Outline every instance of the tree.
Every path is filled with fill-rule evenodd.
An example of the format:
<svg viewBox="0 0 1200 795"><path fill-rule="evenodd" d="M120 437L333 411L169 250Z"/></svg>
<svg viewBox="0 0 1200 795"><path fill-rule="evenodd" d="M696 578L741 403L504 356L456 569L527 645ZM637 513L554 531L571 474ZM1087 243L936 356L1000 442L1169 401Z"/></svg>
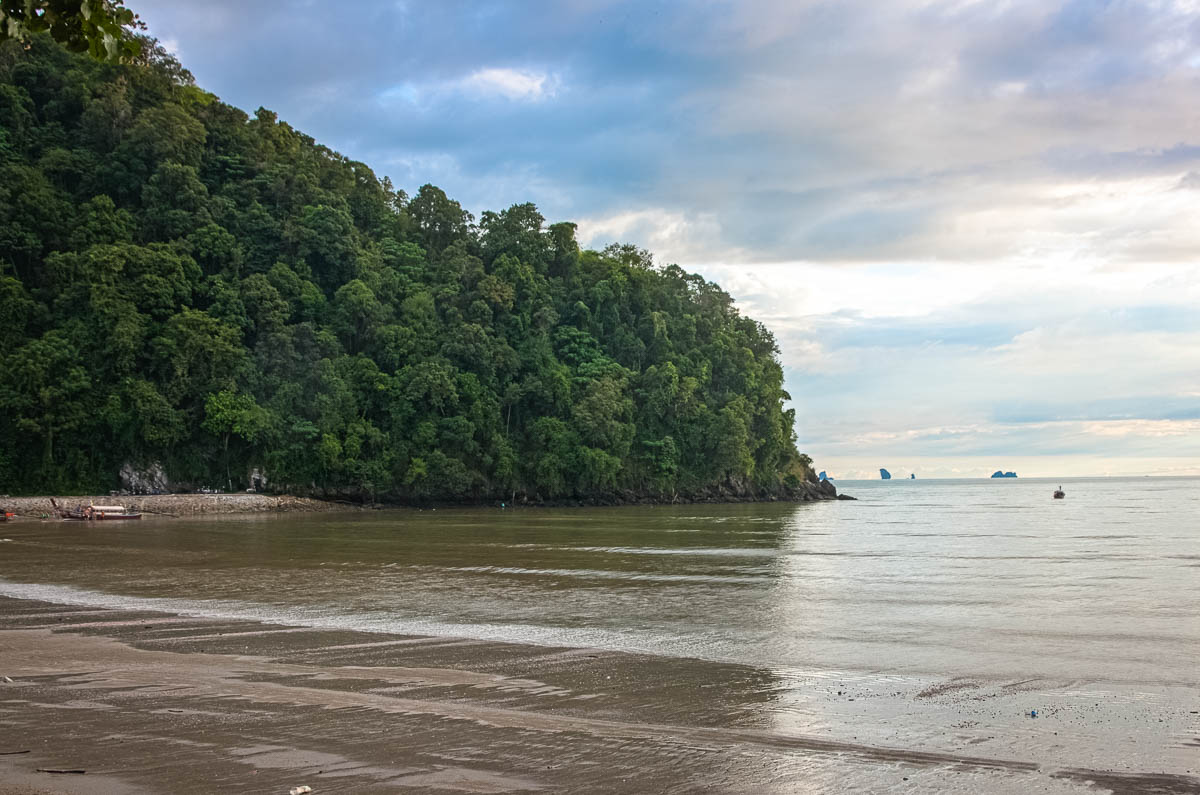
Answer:
<svg viewBox="0 0 1200 795"><path fill-rule="evenodd" d="M462 209L461 205L456 201L449 199L442 190L426 183L420 188L409 204L408 212L416 226L420 244L427 250L440 253L452 243L468 236L473 219L471 215Z"/></svg>
<svg viewBox="0 0 1200 795"><path fill-rule="evenodd" d="M3 359L2 368L6 378L0 379L0 410L10 415L17 431L40 439L42 443L41 475L47 482L57 484L60 480L55 471L56 441L66 433L82 426L89 418L87 394L91 381L79 358L78 351L61 331L54 330L22 346Z"/></svg>
<svg viewBox="0 0 1200 795"><path fill-rule="evenodd" d="M110 0L0 0L0 42L11 39L28 44L34 35L46 32L57 42L73 52L87 52L90 56L99 60L115 62L129 62L142 53L144 43L133 32L146 27L122 2Z"/></svg>
<svg viewBox="0 0 1200 795"><path fill-rule="evenodd" d="M209 395L205 402L205 418L202 424L204 429L221 437L227 486L232 490L232 483L229 467L229 442L231 437L235 435L250 443L258 441L268 429L270 420L269 415L255 401L251 396L223 389L221 392Z"/></svg>

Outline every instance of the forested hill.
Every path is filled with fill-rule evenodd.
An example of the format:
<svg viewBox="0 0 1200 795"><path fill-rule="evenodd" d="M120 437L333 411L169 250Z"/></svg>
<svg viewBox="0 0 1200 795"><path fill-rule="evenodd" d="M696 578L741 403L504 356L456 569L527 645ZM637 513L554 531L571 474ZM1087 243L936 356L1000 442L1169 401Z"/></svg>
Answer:
<svg viewBox="0 0 1200 795"><path fill-rule="evenodd" d="M807 476L807 458L797 454L775 341L763 325L741 315L720 288L674 266L655 268L646 252L630 246L580 252L572 223L547 224L531 203L474 217L430 184L409 195L260 109L252 118L195 86L189 74L159 47L131 66L106 65L69 53L43 37L27 51L10 41L0 48L0 492L96 491L117 488L121 466L159 463L181 487L245 488L251 467L262 468L272 489L398 501L627 499L636 497L787 496Z"/></svg>

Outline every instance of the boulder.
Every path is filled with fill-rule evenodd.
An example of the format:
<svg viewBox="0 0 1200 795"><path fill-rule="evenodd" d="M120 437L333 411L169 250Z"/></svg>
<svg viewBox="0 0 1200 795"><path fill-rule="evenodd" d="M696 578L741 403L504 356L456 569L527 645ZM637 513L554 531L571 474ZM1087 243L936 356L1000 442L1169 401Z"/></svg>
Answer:
<svg viewBox="0 0 1200 795"><path fill-rule="evenodd" d="M154 461L142 467L137 467L131 462L126 462L122 467L119 474L122 489L132 494L158 494L170 492L170 482L160 462Z"/></svg>

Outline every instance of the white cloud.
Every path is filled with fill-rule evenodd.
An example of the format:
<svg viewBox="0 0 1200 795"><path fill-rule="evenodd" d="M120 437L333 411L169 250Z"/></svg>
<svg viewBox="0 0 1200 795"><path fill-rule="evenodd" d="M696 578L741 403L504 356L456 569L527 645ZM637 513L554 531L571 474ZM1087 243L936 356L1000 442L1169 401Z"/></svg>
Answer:
<svg viewBox="0 0 1200 795"><path fill-rule="evenodd" d="M1017 472L1020 478L1061 478L1099 476L1200 476L1200 464L1195 457L1159 456L1030 455L998 454L986 456L927 457L923 456L882 454L870 456L828 456L818 461L817 466L839 481L852 480L880 480L879 467L887 468L895 479L907 479L911 472L919 479L942 478L985 478L998 469ZM854 495L854 488L843 487L844 492Z"/></svg>
<svg viewBox="0 0 1200 795"><path fill-rule="evenodd" d="M508 68L486 68L474 72L459 82L463 89L486 96L498 95L510 100L531 101L539 101L553 96L557 90L558 80L545 72L527 71Z"/></svg>
<svg viewBox="0 0 1200 795"><path fill-rule="evenodd" d="M398 105L428 113L437 111L437 106L458 101L483 102L499 100L507 102L536 104L554 98L562 82L557 75L538 71L488 67L474 71L464 76L446 79L442 78L422 81L407 80L387 86L376 93L376 100L383 109L391 111Z"/></svg>
<svg viewBox="0 0 1200 795"><path fill-rule="evenodd" d="M722 242L722 228L715 214L704 212L678 212L659 207L620 211L615 213L576 219L579 241L586 247L600 248L611 242L632 242L651 251L657 263L685 263L708 258L717 250L736 259L746 256L746 252L731 249Z"/></svg>

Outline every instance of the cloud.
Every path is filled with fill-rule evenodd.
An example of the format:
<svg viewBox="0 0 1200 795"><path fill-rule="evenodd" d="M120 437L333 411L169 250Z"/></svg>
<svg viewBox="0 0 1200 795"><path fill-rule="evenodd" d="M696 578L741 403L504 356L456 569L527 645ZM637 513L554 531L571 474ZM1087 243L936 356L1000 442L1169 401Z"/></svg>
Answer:
<svg viewBox="0 0 1200 795"><path fill-rule="evenodd" d="M1194 171L1187 171L1179 180L1176 186L1177 190L1195 190L1200 189L1200 172Z"/></svg>
<svg viewBox="0 0 1200 795"><path fill-rule="evenodd" d="M453 105L458 99L467 98L473 102L490 102L498 99L515 102L539 102L553 97L557 92L560 80L557 76L538 71L491 67L476 70L464 76L452 79L423 82L406 81L383 89L378 94L381 106L386 109L398 104L421 113L436 107Z"/></svg>
<svg viewBox="0 0 1200 795"><path fill-rule="evenodd" d="M712 232L701 261L858 261L932 259L989 263L1016 256L1183 259L1198 241L1179 211L1188 199L1170 189L1200 169L1200 119L1180 113L1200 86L1196 64L1197 10L1184 2L1155 4L900 2L737 2L638 4L633 2L381 4L348 1L342 11L357 24L328 28L316 12L264 8L256 26L238 25L238 4L223 0L196 7L146 0L143 16L158 35L185 43L194 73L222 96L249 107L265 104L353 157L377 164L415 153L453 166L412 175L417 183L450 179L444 186L476 211L491 197L473 186L494 176L513 176L502 205L534 199L549 218L611 219L635 210ZM653 227L631 229L645 246L656 236ZM373 102L389 92L407 102ZM676 247L688 257L701 255L694 247ZM320 42L315 56L301 41ZM537 176L534 192L521 178Z"/></svg>
<svg viewBox="0 0 1200 795"><path fill-rule="evenodd" d="M797 264L727 267L711 273L738 299L738 305L776 331L785 364L785 385L797 410L800 445L820 461L848 459L859 452L945 458L1021 453L1047 455L1119 455L1119 450L1178 457L1200 452L1191 433L1200 410L1200 266L1173 264L1148 265L1135 270L1074 263L1052 271L1022 262L994 268L909 264L900 267ZM1150 423L1157 431L1140 435L1111 433L1115 423Z"/></svg>
<svg viewBox="0 0 1200 795"><path fill-rule="evenodd" d="M511 100L540 100L555 95L555 83L545 73L541 73L504 68L486 68L474 72L461 81L464 87L485 96L496 94Z"/></svg>

